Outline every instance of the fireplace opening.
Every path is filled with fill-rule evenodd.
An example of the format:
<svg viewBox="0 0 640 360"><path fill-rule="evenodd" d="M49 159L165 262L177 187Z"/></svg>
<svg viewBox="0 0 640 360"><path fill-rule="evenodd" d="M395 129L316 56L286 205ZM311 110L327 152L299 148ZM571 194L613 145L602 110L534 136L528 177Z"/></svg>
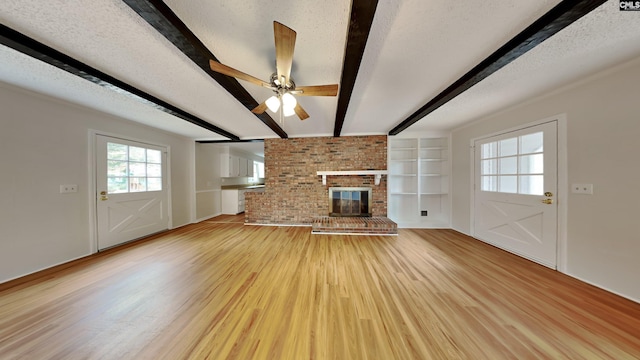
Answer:
<svg viewBox="0 0 640 360"><path fill-rule="evenodd" d="M337 217L371 217L372 189L367 187L329 187L329 215Z"/></svg>

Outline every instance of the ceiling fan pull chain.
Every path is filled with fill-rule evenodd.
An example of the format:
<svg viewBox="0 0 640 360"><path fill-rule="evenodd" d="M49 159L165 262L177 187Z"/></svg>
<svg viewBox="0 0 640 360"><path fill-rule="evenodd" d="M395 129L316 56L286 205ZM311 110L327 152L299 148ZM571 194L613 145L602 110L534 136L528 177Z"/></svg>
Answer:
<svg viewBox="0 0 640 360"><path fill-rule="evenodd" d="M284 123L284 119L283 110L284 112L283 107L281 103L279 114L280 112L280 123L283 127ZM279 100L281 100L280 97Z"/></svg>

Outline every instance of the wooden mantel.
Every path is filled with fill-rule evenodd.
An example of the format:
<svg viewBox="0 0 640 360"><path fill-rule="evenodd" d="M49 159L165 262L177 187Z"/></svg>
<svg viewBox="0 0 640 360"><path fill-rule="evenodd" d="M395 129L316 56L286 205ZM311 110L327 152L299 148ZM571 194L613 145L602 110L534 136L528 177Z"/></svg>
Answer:
<svg viewBox="0 0 640 360"><path fill-rule="evenodd" d="M374 181L375 185L380 185L381 176L388 174L388 170L349 170L347 171L317 171L317 175L322 176L323 185L326 185L326 177L329 176L357 175L374 175L375 179Z"/></svg>

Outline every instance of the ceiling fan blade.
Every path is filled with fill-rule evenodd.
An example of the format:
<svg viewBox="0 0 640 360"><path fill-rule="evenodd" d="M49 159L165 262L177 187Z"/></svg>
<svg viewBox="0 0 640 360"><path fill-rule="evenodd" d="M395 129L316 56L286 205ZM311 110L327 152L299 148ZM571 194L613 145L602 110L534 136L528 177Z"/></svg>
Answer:
<svg viewBox="0 0 640 360"><path fill-rule="evenodd" d="M338 84L333 84L331 85L304 86L297 86L295 89L296 95L301 96L336 96L338 93ZM303 91L299 93L298 91Z"/></svg>
<svg viewBox="0 0 640 360"><path fill-rule="evenodd" d="M270 84L250 75L225 65L213 60L210 60L210 68L214 71L226 75L234 77L238 79L247 81L259 86L267 87L271 87Z"/></svg>
<svg viewBox="0 0 640 360"><path fill-rule="evenodd" d="M289 82L293 59L296 37L296 32L284 25L274 20L274 32L276 55L276 64L278 80L281 80L284 75L285 80L285 84Z"/></svg>
<svg viewBox="0 0 640 360"><path fill-rule="evenodd" d="M308 118L309 118L309 116L307 112L303 109L299 103L297 103L294 109L294 110L296 114L300 119L300 120L304 120Z"/></svg>
<svg viewBox="0 0 640 360"><path fill-rule="evenodd" d="M250 111L255 114L260 114L264 113L267 108L266 100Z"/></svg>

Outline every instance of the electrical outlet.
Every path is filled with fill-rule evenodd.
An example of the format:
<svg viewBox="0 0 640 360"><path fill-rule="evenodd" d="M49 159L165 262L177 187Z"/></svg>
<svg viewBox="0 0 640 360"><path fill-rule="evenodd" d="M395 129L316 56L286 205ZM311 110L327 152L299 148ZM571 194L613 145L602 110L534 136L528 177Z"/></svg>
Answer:
<svg viewBox="0 0 640 360"><path fill-rule="evenodd" d="M78 185L74 184L66 184L64 185L60 185L60 193L76 193L78 190Z"/></svg>
<svg viewBox="0 0 640 360"><path fill-rule="evenodd" d="M428 216L428 211L426 210L422 210L421 212L421 216Z"/></svg>
<svg viewBox="0 0 640 360"><path fill-rule="evenodd" d="M585 194L592 195L593 193L593 184L572 184L571 187L571 192L577 194Z"/></svg>

